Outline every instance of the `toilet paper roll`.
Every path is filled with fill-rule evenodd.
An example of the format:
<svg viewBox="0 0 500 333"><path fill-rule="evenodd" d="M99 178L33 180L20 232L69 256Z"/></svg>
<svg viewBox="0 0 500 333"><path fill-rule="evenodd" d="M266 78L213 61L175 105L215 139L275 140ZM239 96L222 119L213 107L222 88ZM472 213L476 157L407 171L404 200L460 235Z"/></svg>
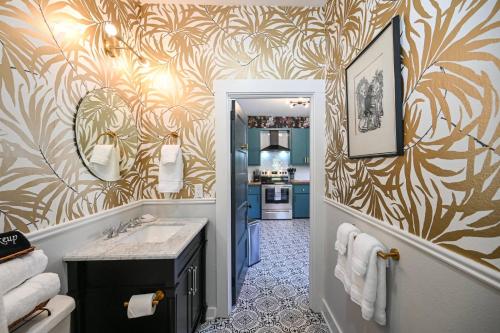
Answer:
<svg viewBox="0 0 500 333"><path fill-rule="evenodd" d="M130 299L127 310L127 315L129 319L153 315L156 309L156 305L152 303L155 296L154 292L149 294L133 295Z"/></svg>

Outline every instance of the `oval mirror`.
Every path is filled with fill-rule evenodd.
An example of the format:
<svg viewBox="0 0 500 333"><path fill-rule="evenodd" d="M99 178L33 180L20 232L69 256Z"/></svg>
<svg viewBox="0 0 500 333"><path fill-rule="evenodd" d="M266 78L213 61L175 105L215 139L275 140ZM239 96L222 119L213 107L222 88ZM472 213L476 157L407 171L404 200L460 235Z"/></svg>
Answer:
<svg viewBox="0 0 500 333"><path fill-rule="evenodd" d="M75 120L75 130L76 142L79 153L85 165L93 175L104 181L116 181L133 166L138 146L138 132L129 107L121 97L111 88L95 89L89 93L80 101Z"/></svg>

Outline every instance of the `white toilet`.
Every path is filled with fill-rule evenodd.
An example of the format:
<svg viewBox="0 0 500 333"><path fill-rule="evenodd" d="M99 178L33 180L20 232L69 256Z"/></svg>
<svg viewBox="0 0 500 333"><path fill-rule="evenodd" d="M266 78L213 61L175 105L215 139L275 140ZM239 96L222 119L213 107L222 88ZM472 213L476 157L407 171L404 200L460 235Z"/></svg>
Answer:
<svg viewBox="0 0 500 333"><path fill-rule="evenodd" d="M15 331L15 333L70 333L71 314L75 307L75 302L73 298L65 295L57 295L48 302L46 306L51 312L51 316L47 316L46 312L38 316Z"/></svg>

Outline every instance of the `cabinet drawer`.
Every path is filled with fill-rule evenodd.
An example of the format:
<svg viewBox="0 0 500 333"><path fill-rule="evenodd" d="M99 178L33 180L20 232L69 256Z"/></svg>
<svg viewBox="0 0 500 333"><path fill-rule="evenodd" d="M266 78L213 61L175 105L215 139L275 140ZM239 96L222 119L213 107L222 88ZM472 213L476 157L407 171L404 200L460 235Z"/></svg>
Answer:
<svg viewBox="0 0 500 333"><path fill-rule="evenodd" d="M302 184L304 185L293 185L293 193L297 194L304 193L309 193L309 188L311 187L307 184Z"/></svg>
<svg viewBox="0 0 500 333"><path fill-rule="evenodd" d="M260 185L249 185L248 188L248 194L251 195L260 195L261 193L261 189Z"/></svg>

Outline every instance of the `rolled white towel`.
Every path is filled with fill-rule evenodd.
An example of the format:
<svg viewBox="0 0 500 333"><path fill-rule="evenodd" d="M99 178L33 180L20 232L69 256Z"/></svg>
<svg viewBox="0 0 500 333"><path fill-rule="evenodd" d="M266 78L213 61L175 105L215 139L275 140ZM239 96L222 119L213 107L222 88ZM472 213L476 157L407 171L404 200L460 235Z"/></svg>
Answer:
<svg viewBox="0 0 500 333"><path fill-rule="evenodd" d="M111 157L111 154L114 148L114 145L96 144L93 149L90 161L92 163L102 165L106 165L109 161Z"/></svg>
<svg viewBox="0 0 500 333"><path fill-rule="evenodd" d="M60 290L60 283L59 276L54 273L43 273L29 279L19 286L6 293L3 298L6 317L6 320L9 325L15 321L30 313L35 307L41 303L50 299L58 294Z"/></svg>
<svg viewBox="0 0 500 333"><path fill-rule="evenodd" d="M48 259L42 250L36 250L21 257L10 260L0 265L0 296L19 285L28 279L43 272L47 266Z"/></svg>
<svg viewBox="0 0 500 333"><path fill-rule="evenodd" d="M180 149L180 145L163 145L161 149L161 164L175 163L180 154L179 155Z"/></svg>

